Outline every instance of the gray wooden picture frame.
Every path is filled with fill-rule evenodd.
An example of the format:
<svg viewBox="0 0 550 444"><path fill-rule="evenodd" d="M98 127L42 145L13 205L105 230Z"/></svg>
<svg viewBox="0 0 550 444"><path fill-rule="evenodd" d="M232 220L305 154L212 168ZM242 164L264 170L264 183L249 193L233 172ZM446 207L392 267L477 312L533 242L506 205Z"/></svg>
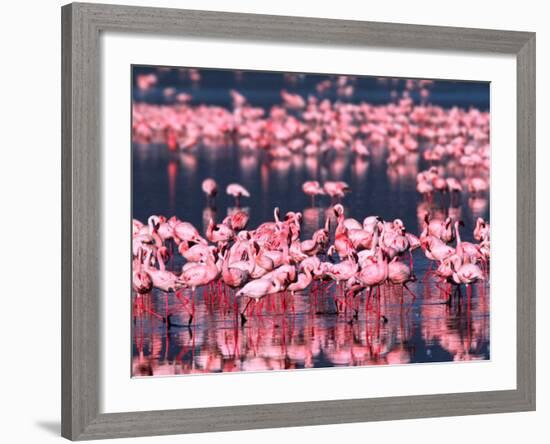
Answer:
<svg viewBox="0 0 550 444"><path fill-rule="evenodd" d="M76 3L62 7L62 436L74 440L283 427L534 410L535 406L535 33L277 16ZM101 257L100 196L101 164L100 151L100 33L109 31L270 41L309 43L337 46L368 46L508 54L517 58L517 388L513 390L276 404L119 413L101 413L99 409L100 263Z"/></svg>

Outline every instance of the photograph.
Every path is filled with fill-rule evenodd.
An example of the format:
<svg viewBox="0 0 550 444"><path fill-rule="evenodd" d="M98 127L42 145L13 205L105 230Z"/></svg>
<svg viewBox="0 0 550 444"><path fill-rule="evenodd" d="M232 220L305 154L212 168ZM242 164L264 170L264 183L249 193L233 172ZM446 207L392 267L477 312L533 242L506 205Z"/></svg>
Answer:
<svg viewBox="0 0 550 444"><path fill-rule="evenodd" d="M490 82L317 73L278 72L166 66L131 65L131 148L132 166L131 262L131 375L135 377L298 370L319 368L466 362L491 359L490 242L491 141Z"/></svg>

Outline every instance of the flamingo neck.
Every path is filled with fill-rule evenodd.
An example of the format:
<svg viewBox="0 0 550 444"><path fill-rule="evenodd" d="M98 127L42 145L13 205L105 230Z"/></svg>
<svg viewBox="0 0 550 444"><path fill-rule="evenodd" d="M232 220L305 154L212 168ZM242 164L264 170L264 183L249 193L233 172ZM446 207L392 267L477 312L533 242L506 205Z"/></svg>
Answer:
<svg viewBox="0 0 550 444"><path fill-rule="evenodd" d="M462 243L461 240L459 227L459 223L457 221L455 224L455 228L456 238L457 246L458 248L461 244Z"/></svg>
<svg viewBox="0 0 550 444"><path fill-rule="evenodd" d="M165 271L166 269L164 261L160 252L160 250L158 250L156 255L159 266L159 268L161 271Z"/></svg>
<svg viewBox="0 0 550 444"><path fill-rule="evenodd" d="M144 264L144 268L149 269L151 264L152 249L149 249L146 254Z"/></svg>

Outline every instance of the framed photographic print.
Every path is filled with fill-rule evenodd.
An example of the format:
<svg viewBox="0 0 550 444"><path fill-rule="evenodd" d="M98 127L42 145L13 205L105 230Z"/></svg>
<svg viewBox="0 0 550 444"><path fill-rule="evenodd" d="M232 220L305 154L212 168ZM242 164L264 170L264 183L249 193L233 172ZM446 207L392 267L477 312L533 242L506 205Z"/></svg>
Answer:
<svg viewBox="0 0 550 444"><path fill-rule="evenodd" d="M532 33L89 4L63 6L63 171L62 435L72 440L339 423L530 410L535 409L535 37Z"/></svg>

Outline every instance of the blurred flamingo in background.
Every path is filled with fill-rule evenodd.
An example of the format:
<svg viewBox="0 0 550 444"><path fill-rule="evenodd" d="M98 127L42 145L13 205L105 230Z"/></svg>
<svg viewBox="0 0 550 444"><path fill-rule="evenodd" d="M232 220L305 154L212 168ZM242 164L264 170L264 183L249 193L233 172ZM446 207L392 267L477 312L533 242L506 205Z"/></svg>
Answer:
<svg viewBox="0 0 550 444"><path fill-rule="evenodd" d="M235 203L236 207L240 207L240 199L243 197L250 197L250 194L246 188L245 188L241 185L236 183L232 183L227 186L226 191L227 194L235 198Z"/></svg>

